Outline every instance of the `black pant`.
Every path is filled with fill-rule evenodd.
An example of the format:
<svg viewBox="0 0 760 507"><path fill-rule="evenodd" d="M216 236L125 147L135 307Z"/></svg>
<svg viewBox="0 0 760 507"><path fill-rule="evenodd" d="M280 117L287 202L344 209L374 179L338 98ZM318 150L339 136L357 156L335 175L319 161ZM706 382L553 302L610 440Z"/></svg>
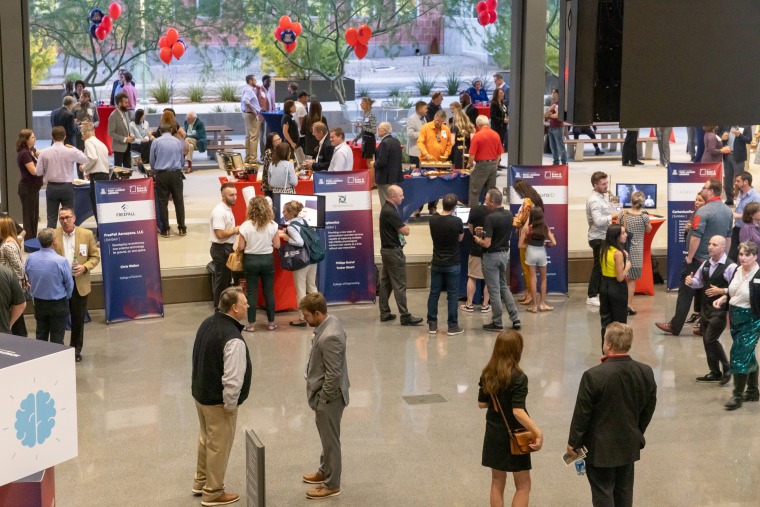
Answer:
<svg viewBox="0 0 760 507"><path fill-rule="evenodd" d="M212 243L210 249L210 253L212 260L211 264L213 268L212 279L212 290L214 307L218 306L221 293L230 286L232 276L232 272L226 267L226 263L229 256L233 251L233 245L228 243L218 244L220 243Z"/></svg>
<svg viewBox="0 0 760 507"><path fill-rule="evenodd" d="M159 202L159 210L160 218L165 229L160 232L164 233L168 233L169 227L168 203L170 195L174 203L178 226L179 230L186 230L183 191L183 178L181 170L163 170L155 172L156 190Z"/></svg>
<svg viewBox="0 0 760 507"><path fill-rule="evenodd" d="M597 467L587 464L587 475L591 489L592 495L592 503L593 507L632 507L633 503L634 469L634 463L615 467Z"/></svg>
<svg viewBox="0 0 760 507"><path fill-rule="evenodd" d="M34 313L36 321L36 339L56 343L63 344L67 318L69 311L68 302L66 298L58 300L46 300L34 298Z"/></svg>
<svg viewBox="0 0 760 507"><path fill-rule="evenodd" d="M71 318L71 327L70 346L75 348L77 354L80 354L83 347L83 335L85 320L87 309L88 295L83 296L79 294L78 290L75 283L71 299L69 301L68 305Z"/></svg>
<svg viewBox="0 0 760 507"><path fill-rule="evenodd" d="M593 265L589 281L587 294L589 298L593 298L599 294L599 289L601 278L600 252L602 241L601 239L588 240L589 245L592 249L593 261Z"/></svg>
<svg viewBox="0 0 760 507"><path fill-rule="evenodd" d="M40 187L36 185L30 185L19 182L18 189L18 193L22 206L22 217L24 230L27 230L26 240L36 238L39 219L39 201Z"/></svg>
<svg viewBox="0 0 760 507"><path fill-rule="evenodd" d="M735 227L732 229L731 240L731 244L728 253L728 257L732 262L737 262L738 258L739 240L740 227Z"/></svg>
<svg viewBox="0 0 760 507"><path fill-rule="evenodd" d="M131 168L132 164L132 159L131 152L129 145L124 152L118 152L114 151L114 166L118 166L126 168Z"/></svg>
<svg viewBox="0 0 760 507"><path fill-rule="evenodd" d="M614 277L602 276L599 295L602 345L604 344L604 336L606 328L611 322L627 323L628 287L625 280L619 281Z"/></svg>
<svg viewBox="0 0 760 507"><path fill-rule="evenodd" d="M638 161L637 147L638 129L629 129L626 134L622 149L622 164L631 164Z"/></svg>
<svg viewBox="0 0 760 507"><path fill-rule="evenodd" d="M101 181L109 179L109 173L92 173L89 175L90 181L90 190L89 195L93 212L94 217L96 221L96 225L98 222L98 216L97 211L96 200L95 181Z"/></svg>
<svg viewBox="0 0 760 507"><path fill-rule="evenodd" d="M721 375L721 366L724 373L728 371L729 367L729 363L722 345L719 340L722 333L725 329L727 324L727 311L714 308L712 305L714 298L709 298L705 296L702 289L698 289L696 293L701 293L704 300L700 316L700 329L702 333L704 348L706 353L707 363L710 371L717 375Z"/></svg>
<svg viewBox="0 0 760 507"><path fill-rule="evenodd" d="M59 207L65 207L74 208L74 189L72 183L61 183L49 182L46 191L47 221L47 227L55 229L58 223L58 219Z"/></svg>
<svg viewBox="0 0 760 507"><path fill-rule="evenodd" d="M674 334L679 334L683 327L686 319L689 313L696 290L685 284L685 279L689 274L697 272L701 265L702 261L694 258L691 264L684 263L681 274L681 281L679 288L676 307L676 311L670 322L671 328ZM701 306L705 306L707 303L705 300Z"/></svg>
<svg viewBox="0 0 760 507"><path fill-rule="evenodd" d="M583 134L587 136L591 139L596 139L595 131L589 126L582 127L573 127L572 132L574 139L578 140L580 135ZM592 143L596 151L600 151L599 145L596 143Z"/></svg>
<svg viewBox="0 0 760 507"><path fill-rule="evenodd" d="M17 336L28 337L28 332L25 324L24 315L22 314L11 327L11 334Z"/></svg>

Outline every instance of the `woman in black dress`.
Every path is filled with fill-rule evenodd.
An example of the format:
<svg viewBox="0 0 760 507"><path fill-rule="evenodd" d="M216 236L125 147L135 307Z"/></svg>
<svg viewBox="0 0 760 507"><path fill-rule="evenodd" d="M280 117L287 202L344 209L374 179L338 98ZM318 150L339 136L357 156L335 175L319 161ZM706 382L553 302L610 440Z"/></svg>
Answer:
<svg viewBox="0 0 760 507"><path fill-rule="evenodd" d="M478 404L480 408L487 408L486 427L482 456L482 465L492 469L492 479L490 491L490 507L503 507L507 473L512 471L516 488L511 505L515 507L528 506L531 483L530 475L531 463L530 454L520 455L511 455L508 431L501 415L493 405L491 395L497 397L512 430L525 428L533 432L536 438L535 442L529 446L538 451L542 446L543 438L542 433L525 410L525 402L528 392L528 379L521 369L519 363L523 348L523 339L519 331L507 330L498 335L490 361L483 370L479 385Z"/></svg>
<svg viewBox="0 0 760 507"><path fill-rule="evenodd" d="M299 133L297 124L293 117L296 109L295 103L291 100L285 101L283 108L284 112L282 119L283 140L286 141L293 152L298 147L299 137Z"/></svg>
<svg viewBox="0 0 760 507"><path fill-rule="evenodd" d="M40 152L35 147L36 137L31 129L21 129L16 145L17 153L17 164L21 174L18 186L18 194L22 204L23 227L27 232L27 238L36 238L39 219L39 198L40 190L43 185L43 177L36 174L37 159Z"/></svg>
<svg viewBox="0 0 760 507"><path fill-rule="evenodd" d="M310 105L307 116L303 119L301 127L301 134L304 138L304 154L308 156L316 156L316 150L318 149L319 143L312 132L312 127L315 122L323 122L327 127L327 122L325 118L322 114L322 107L320 102L313 100Z"/></svg>
<svg viewBox="0 0 760 507"><path fill-rule="evenodd" d="M494 92L490 107L491 128L499 134L502 146L504 148L507 132L507 128L509 120L507 108L506 104L504 102L504 91L500 88L496 88Z"/></svg>

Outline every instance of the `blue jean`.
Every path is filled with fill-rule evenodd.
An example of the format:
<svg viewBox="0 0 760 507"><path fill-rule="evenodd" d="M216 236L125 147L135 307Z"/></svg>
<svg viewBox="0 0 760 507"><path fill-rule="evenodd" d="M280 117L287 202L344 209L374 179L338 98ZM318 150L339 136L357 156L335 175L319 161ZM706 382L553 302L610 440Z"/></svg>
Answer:
<svg viewBox="0 0 760 507"><path fill-rule="evenodd" d="M493 316L492 324L503 327L503 322L502 318L504 309L506 307L511 321L514 323L520 321L516 305L508 285L507 278L509 255L508 251L484 253L482 257L482 267L484 277L489 293Z"/></svg>
<svg viewBox="0 0 760 507"><path fill-rule="evenodd" d="M567 164L567 154L564 139L564 127L550 127L548 130L548 137L554 165L560 164L560 159L562 164Z"/></svg>
<svg viewBox="0 0 760 507"><path fill-rule="evenodd" d="M428 305L427 322L437 322L439 297L442 291L446 290L447 295L448 325L450 328L458 326L458 295L460 271L461 266L458 264L450 267L431 266L431 284Z"/></svg>

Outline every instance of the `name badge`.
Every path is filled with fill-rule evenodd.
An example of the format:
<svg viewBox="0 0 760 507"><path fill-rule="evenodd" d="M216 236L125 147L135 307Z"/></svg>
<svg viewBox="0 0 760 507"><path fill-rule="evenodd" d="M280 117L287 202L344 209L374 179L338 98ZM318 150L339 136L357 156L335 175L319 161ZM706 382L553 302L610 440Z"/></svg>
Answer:
<svg viewBox="0 0 760 507"><path fill-rule="evenodd" d="M82 256L87 256L87 244L80 244L79 249L79 255Z"/></svg>
<svg viewBox="0 0 760 507"><path fill-rule="evenodd" d="M447 138L447 133L446 131L442 131L441 135L443 139Z"/></svg>

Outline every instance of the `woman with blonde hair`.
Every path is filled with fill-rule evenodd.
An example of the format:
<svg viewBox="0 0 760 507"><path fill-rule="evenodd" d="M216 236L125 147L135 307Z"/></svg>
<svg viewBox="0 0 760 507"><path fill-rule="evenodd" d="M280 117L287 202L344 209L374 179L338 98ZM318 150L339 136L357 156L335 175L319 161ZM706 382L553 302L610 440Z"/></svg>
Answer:
<svg viewBox="0 0 760 507"><path fill-rule="evenodd" d="M467 116L458 102L453 102L450 106L450 110L452 115L450 128L454 142L450 158L456 169L463 169L465 166L465 153L469 152L471 137L475 132L475 128Z"/></svg>
<svg viewBox="0 0 760 507"><path fill-rule="evenodd" d="M304 242L301 231L304 226L308 226L304 218L300 216L304 206L299 202L294 200L286 203L283 209L283 216L288 222L286 233L281 239L296 247L304 247ZM316 281L316 276L317 264L310 264L302 268L293 272L294 282L297 295L297 301L301 301L306 295L317 292ZM288 324L295 327L306 327L307 323L299 309L299 321L292 321Z"/></svg>
<svg viewBox="0 0 760 507"><path fill-rule="evenodd" d="M247 219L239 228L238 244L237 251L244 251L244 257L243 267L247 286L246 296L249 305L248 314L248 323L243 330L253 333L256 320L259 278L261 279L266 305L266 310L268 321L268 329L272 331L278 327L275 323L274 278L275 268L273 254L275 248L280 249L280 238L277 225L273 220L273 209L264 196L258 196L250 199L247 210Z"/></svg>
<svg viewBox="0 0 760 507"><path fill-rule="evenodd" d="M5 266L12 270L19 281L22 291L28 288L28 284L25 274L21 251L21 244L18 239L16 223L10 216L0 215L0 257L0 264ZM18 336L28 336L23 314L22 314L11 327L11 334Z"/></svg>
<svg viewBox="0 0 760 507"><path fill-rule="evenodd" d="M635 292L636 279L641 278L643 263L644 235L652 230L650 222L649 216L643 209L645 198L644 192L636 191L631 194L631 206L630 210L624 209L620 214L617 221L624 226L630 245L629 252L629 257L631 264L631 268L628 273L628 294L627 311L628 315L636 315L637 312L632 308L632 304Z"/></svg>
<svg viewBox="0 0 760 507"><path fill-rule="evenodd" d="M529 505L531 458L530 454L515 455L511 453L509 434L502 416L506 417L510 429L515 430L524 428L530 430L537 439L529 446L536 451L541 449L543 440L542 432L526 412L526 400L528 393L528 378L519 366L523 347L523 337L519 332L512 330L502 332L497 336L492 355L482 372L479 384L478 405L481 409L487 409L485 434L482 455L482 465L492 469L492 478L490 492L490 507L503 507L507 473L512 472L516 490L511 503L512 507L523 507ZM500 407L504 413L499 413Z"/></svg>

